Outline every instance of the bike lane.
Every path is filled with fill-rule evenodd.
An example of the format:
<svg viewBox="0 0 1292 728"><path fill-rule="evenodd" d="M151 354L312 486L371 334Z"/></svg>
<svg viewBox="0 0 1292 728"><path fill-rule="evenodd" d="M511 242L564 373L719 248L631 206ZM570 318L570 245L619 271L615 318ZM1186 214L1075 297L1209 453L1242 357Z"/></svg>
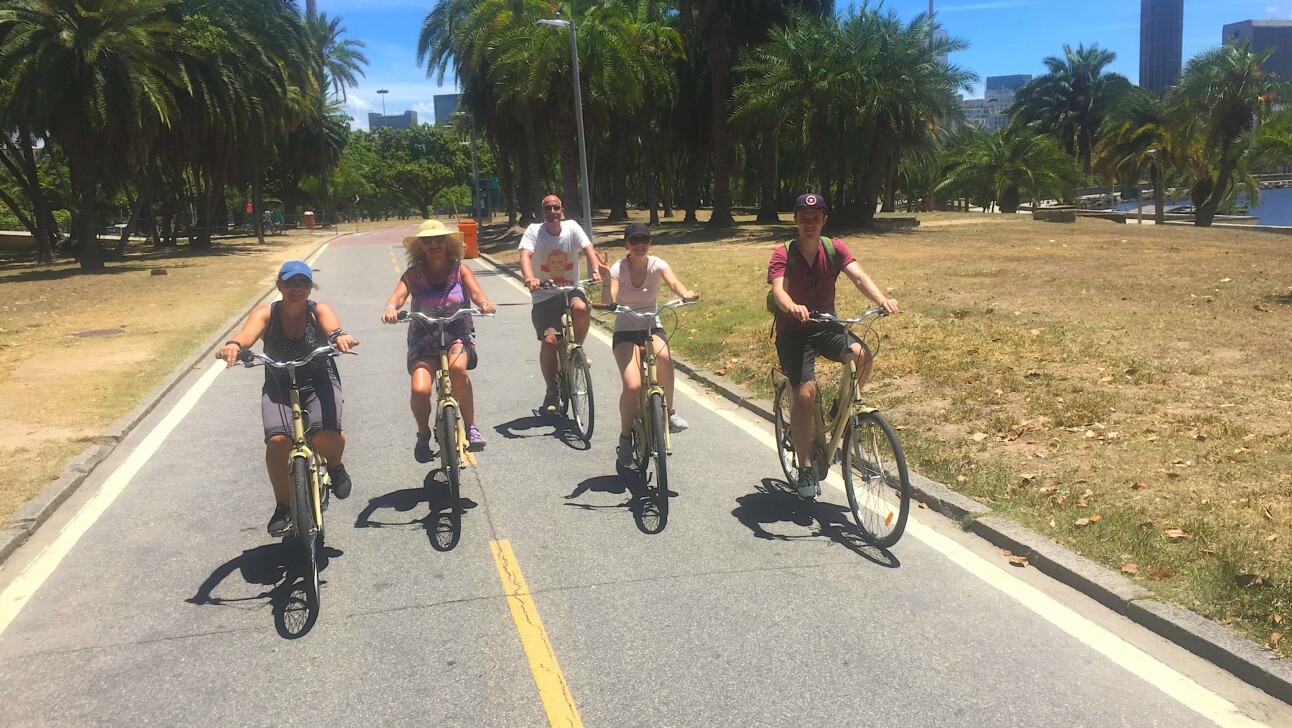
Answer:
<svg viewBox="0 0 1292 728"><path fill-rule="evenodd" d="M598 418L590 450L560 435L559 423L532 414L542 395L527 295L495 272L476 267L500 314L477 322L481 364L473 374L479 423L490 441L477 466L463 470L462 539L448 552L435 549L433 508L442 490L423 487L428 468L412 461L403 328L378 324L380 309L403 266L395 232L356 237L330 247L318 262L319 298L336 306L362 355L341 359L354 494L326 514L330 548L319 623L304 639L284 641L274 629L275 589L282 577L284 549L262 532L269 508L256 408L262 372L237 369L222 373L0 636L0 721L6 724L197 723L426 723L441 725L544 725L551 719L535 681L554 671L565 679L577 716L587 725L822 725L889 722L896 725L1243 725L1240 716L1191 709L1138 676L1154 666L1133 671L965 568L973 549L918 511L907 536L889 553L872 550L853 537L842 491L827 486L821 503L804 503L782 490L768 426L694 390L679 397L678 407L693 428L674 437L669 479L676 495L666 530L650 536L636 528L632 493L613 465L619 385L605 337L589 336ZM507 542L556 659L546 663L526 652L526 630L505 598L495 553Z"/></svg>

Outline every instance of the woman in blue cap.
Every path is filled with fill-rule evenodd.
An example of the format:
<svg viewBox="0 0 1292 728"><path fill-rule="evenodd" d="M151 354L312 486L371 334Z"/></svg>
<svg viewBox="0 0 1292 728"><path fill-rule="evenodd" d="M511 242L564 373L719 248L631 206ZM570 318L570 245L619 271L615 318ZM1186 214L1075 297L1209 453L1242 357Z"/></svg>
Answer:
<svg viewBox="0 0 1292 728"><path fill-rule="evenodd" d="M310 300L315 285L311 267L302 261L289 261L280 268L276 284L282 300L255 308L238 334L223 345L216 355L232 367L240 352L263 338L265 355L279 361L296 359L330 343L347 352L359 342L342 330L337 313L327 304ZM314 446L327 460L334 494L341 500L349 496L352 484L342 462L345 444L341 421L343 401L341 386L335 365L330 360L297 370L297 379ZM282 536L289 528L289 499L290 487L289 454L292 443L291 405L284 371L266 367L266 379L262 391L262 410L266 447L266 465L277 505L267 527L271 536Z"/></svg>

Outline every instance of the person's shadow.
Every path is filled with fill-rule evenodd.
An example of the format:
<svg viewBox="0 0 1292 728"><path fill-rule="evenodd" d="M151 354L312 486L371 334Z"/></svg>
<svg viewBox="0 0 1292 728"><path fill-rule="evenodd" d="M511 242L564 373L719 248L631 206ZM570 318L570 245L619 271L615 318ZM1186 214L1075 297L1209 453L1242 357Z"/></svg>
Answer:
<svg viewBox="0 0 1292 728"><path fill-rule="evenodd" d="M440 551L451 551L461 539L461 516L464 511L475 508L477 504L466 497L460 497L457 505L452 502L451 491L447 478L438 468L428 472L420 486L399 490L372 498L356 518L355 528L380 528L418 526L424 529L433 548ZM399 520L389 516L380 520L373 516L379 511L392 511L396 513L412 513L420 510L423 503L429 512L424 516Z"/></svg>
<svg viewBox="0 0 1292 728"><path fill-rule="evenodd" d="M597 476L578 483L573 491L564 498L568 501L565 505L588 511L627 510L631 513L638 528L644 533L652 535L661 532L666 524L666 518L661 514L640 474L632 468L626 468L616 461L616 476ZM627 495L627 499L622 503L611 505L596 505L574 502L587 492Z"/></svg>
<svg viewBox="0 0 1292 728"><path fill-rule="evenodd" d="M186 600L190 604L221 606L256 611L269 603L279 635L287 639L299 638L311 630L318 618L318 610L311 606L307 593L308 570L301 546L291 537L285 537L281 542L262 545L248 550L216 568L202 583L195 594ZM250 586L252 593L217 595L216 591L233 573L238 573L244 584ZM343 555L342 551L325 545L319 556L320 573L327 567L331 559ZM230 586L228 590L236 592L237 586Z"/></svg>
<svg viewBox="0 0 1292 728"><path fill-rule="evenodd" d="M590 442L585 442L574 431L570 420L558 414L544 414L534 410L530 414L495 426L495 430L505 439L521 439L551 435L571 448L576 450L585 451L590 449ZM545 432L549 427L551 432Z"/></svg>
<svg viewBox="0 0 1292 728"><path fill-rule="evenodd" d="M888 568L898 568L901 562L889 550L878 548L868 542L861 531L850 521L848 508L821 500L806 501L799 498L783 480L764 477L754 492L736 498L738 505L731 513L759 539L789 541L803 539L817 539L823 537L841 545L875 564ZM767 527L779 523L792 524L806 530L799 534L784 534L771 532Z"/></svg>

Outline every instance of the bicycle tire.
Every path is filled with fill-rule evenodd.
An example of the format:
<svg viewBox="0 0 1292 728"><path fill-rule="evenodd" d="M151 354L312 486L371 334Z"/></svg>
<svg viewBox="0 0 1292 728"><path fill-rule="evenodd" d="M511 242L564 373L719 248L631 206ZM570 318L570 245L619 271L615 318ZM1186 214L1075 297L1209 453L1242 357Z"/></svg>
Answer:
<svg viewBox="0 0 1292 728"><path fill-rule="evenodd" d="M797 462L790 427L790 421L792 398L789 381L783 378L778 378L774 388L774 405L773 409L778 456L787 483L793 488L797 481Z"/></svg>
<svg viewBox="0 0 1292 728"><path fill-rule="evenodd" d="M576 434L585 442L591 442L595 420L593 393L593 386L587 357L582 348L577 348L570 354L570 415L575 427Z"/></svg>
<svg viewBox="0 0 1292 728"><path fill-rule="evenodd" d="M651 426L651 433L646 462L647 468L653 460L654 469L653 486L649 481L646 486L654 493L659 520L659 528L662 529L667 520L669 502L669 490L667 464L666 428L668 424L666 415L667 409L662 394L656 393L651 396L648 403Z"/></svg>
<svg viewBox="0 0 1292 728"><path fill-rule="evenodd" d="M291 501L291 515L296 538L300 545L305 562L307 582L307 598L310 611L315 614L320 600L319 549L317 524L315 522L311 491L311 470L309 461L303 455L292 458L291 469L292 484Z"/></svg>
<svg viewBox="0 0 1292 728"><path fill-rule="evenodd" d="M439 424L439 441L442 469L448 481L450 492L450 505L452 514L457 515L460 493L460 466L459 453L457 445L457 435L460 424L460 418L457 407L453 405L447 405L440 409Z"/></svg>
<svg viewBox="0 0 1292 728"><path fill-rule="evenodd" d="M845 434L842 470L850 507L854 520L868 542L879 548L890 548L902 537L909 516L911 489L904 453L892 427L877 411L854 415Z"/></svg>

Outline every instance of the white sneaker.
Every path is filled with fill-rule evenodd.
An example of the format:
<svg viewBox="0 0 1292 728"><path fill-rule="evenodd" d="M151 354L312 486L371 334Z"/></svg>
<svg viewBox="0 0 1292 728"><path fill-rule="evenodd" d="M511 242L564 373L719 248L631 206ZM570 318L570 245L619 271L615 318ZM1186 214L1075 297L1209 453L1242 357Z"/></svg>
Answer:
<svg viewBox="0 0 1292 728"><path fill-rule="evenodd" d="M675 433L689 428L689 423L674 411L669 413L669 424L670 432Z"/></svg>

